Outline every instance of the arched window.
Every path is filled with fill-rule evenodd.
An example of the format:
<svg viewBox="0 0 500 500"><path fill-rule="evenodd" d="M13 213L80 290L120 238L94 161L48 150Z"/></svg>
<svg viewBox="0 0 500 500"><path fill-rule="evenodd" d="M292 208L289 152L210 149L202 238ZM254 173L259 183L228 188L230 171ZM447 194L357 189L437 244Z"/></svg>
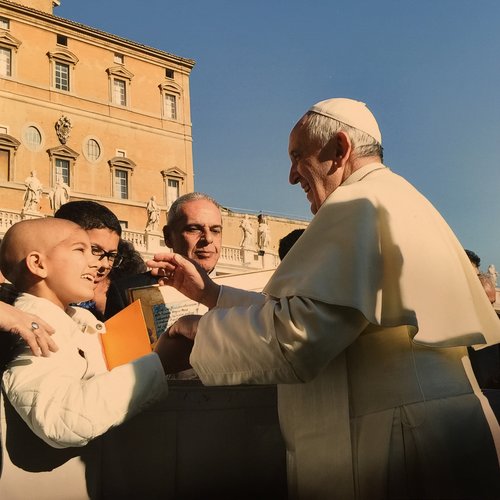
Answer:
<svg viewBox="0 0 500 500"><path fill-rule="evenodd" d="M86 159L91 162L97 162L101 158L102 154L102 149L100 143L97 138L93 137L87 137L83 143L83 152Z"/></svg>
<svg viewBox="0 0 500 500"><path fill-rule="evenodd" d="M42 135L39 129L34 125L28 125L24 130L23 136L23 140L27 148L32 151L36 151L40 149L42 144Z"/></svg>

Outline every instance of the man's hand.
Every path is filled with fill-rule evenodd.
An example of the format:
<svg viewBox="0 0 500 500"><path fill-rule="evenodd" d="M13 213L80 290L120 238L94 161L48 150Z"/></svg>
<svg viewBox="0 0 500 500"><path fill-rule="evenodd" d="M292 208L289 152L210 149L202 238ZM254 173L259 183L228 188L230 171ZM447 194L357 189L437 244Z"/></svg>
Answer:
<svg viewBox="0 0 500 500"><path fill-rule="evenodd" d="M191 366L189 363L189 358L193 345L193 341L186 338L186 337L179 335L171 337L167 333L163 333L155 344L154 351L159 355L165 374L172 374L189 369Z"/></svg>
<svg viewBox="0 0 500 500"><path fill-rule="evenodd" d="M51 337L54 332L53 328L37 316L20 310L0 301L0 330L2 331L21 336L26 342L35 356L49 356L51 352L55 352L59 349Z"/></svg>
<svg viewBox="0 0 500 500"><path fill-rule="evenodd" d="M158 277L160 285L168 285L172 286L191 299L203 304L209 308L213 308L216 304L218 299L220 286L213 282L208 275L200 266L178 254L173 253L155 254L153 260L149 260L146 264L152 269L151 274Z"/></svg>
<svg viewBox="0 0 500 500"><path fill-rule="evenodd" d="M168 328L166 334L171 337L178 336L183 336L193 341L194 341L197 331L199 321L201 317L200 315L187 315L180 318Z"/></svg>

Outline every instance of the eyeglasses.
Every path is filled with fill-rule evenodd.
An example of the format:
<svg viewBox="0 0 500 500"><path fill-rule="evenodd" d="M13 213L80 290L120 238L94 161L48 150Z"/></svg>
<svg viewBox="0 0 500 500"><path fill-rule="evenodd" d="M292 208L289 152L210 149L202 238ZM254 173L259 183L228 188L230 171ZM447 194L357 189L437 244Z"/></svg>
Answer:
<svg viewBox="0 0 500 500"><path fill-rule="evenodd" d="M113 267L117 267L123 262L123 257L116 252L107 252L101 248L93 245L91 248L91 252L93 256L99 257L98 261L102 261L106 257L109 263Z"/></svg>

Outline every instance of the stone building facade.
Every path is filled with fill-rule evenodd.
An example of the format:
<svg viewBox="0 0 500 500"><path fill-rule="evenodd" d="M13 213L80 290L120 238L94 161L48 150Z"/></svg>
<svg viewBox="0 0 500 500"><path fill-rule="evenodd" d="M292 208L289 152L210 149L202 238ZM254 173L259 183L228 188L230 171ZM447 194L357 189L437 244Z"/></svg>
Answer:
<svg viewBox="0 0 500 500"><path fill-rule="evenodd" d="M38 206L30 210L47 216L52 213L48 196L60 177L71 189L71 199L90 199L104 204L116 213L125 228L143 232L147 222L145 206L153 195L163 210L163 218L170 203L179 195L193 190L193 170L189 80L194 61L139 44L53 15L52 9L58 2L47 0L11 2L0 0L0 186L2 211L12 211L14 219L23 207L25 181L34 170L43 188Z"/></svg>
<svg viewBox="0 0 500 500"><path fill-rule="evenodd" d="M170 205L178 196L194 190L189 79L195 61L128 40L54 15L59 0L0 0L0 238L13 223L23 218L49 216L65 201L87 199L104 204L117 215L124 229L124 234L146 258L157 252L166 250L161 232ZM277 249L280 238L296 227L305 227L306 222L277 217L237 213L223 208L223 248L218 270L221 274L274 267L278 264ZM148 204L152 198L157 205L161 216L154 224L148 223ZM253 237L242 246L242 220L247 220L253 232ZM259 226L267 231L267 239L259 241Z"/></svg>

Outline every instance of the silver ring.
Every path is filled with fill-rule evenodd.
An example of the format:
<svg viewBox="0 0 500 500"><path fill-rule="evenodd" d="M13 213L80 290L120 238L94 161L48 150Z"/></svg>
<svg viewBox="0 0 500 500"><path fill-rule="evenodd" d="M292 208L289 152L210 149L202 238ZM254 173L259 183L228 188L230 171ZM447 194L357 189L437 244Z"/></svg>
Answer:
<svg viewBox="0 0 500 500"><path fill-rule="evenodd" d="M39 324L34 321L32 322L31 323L31 327L32 331L34 331L40 328Z"/></svg>

